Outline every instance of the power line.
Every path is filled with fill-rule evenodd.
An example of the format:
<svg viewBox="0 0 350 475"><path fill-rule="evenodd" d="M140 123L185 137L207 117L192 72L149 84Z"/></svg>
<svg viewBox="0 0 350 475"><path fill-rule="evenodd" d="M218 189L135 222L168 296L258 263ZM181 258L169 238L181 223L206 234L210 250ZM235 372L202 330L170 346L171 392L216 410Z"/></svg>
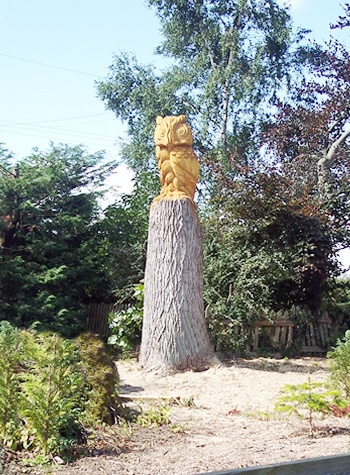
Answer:
<svg viewBox="0 0 350 475"><path fill-rule="evenodd" d="M74 73L88 76L98 78L99 76L97 75L81 71L68 68L54 65L37 61L10 55L4 53L0 53L0 56L27 62L40 65L43 66L61 70Z"/></svg>
<svg viewBox="0 0 350 475"><path fill-rule="evenodd" d="M44 123L48 123L65 121L69 121L74 120L87 118L99 116L109 114L108 112L103 112L105 113L100 113L87 115L83 116L79 116L68 118L57 119L49 120L38 121L30 122L26 122L16 123L19 125L31 125Z"/></svg>
<svg viewBox="0 0 350 475"><path fill-rule="evenodd" d="M107 118L109 119L96 120L84 122L77 123L75 124L71 124L72 126L77 126L83 125L81 126L92 124L100 124L104 122L115 122L115 118ZM66 124L69 126L70 124Z"/></svg>
<svg viewBox="0 0 350 475"><path fill-rule="evenodd" d="M56 127L33 125L35 126L23 126L15 122L14 123L6 122L0 123L0 127L4 129L5 128L10 128L20 130L38 132L58 133L59 134L63 132L67 135L71 135L75 136L80 135L94 136L101 139L101 140L106 139L110 139L112 140L116 138L114 135L108 135L95 133L91 132ZM10 130L2 130L8 132L13 132Z"/></svg>
<svg viewBox="0 0 350 475"><path fill-rule="evenodd" d="M23 136L35 137L39 138L43 138L47 140L50 140L50 136L45 135L41 135L37 133L28 133L17 131L6 131L6 133L18 135ZM92 141L87 139L86 137L87 142L83 144L86 145L88 144L100 147L104 144L106 145L106 140L95 138L94 137ZM74 140L74 137L79 137L73 135L70 139L70 140ZM96 141L98 140L102 142L98 144ZM80 138L78 142L81 142Z"/></svg>

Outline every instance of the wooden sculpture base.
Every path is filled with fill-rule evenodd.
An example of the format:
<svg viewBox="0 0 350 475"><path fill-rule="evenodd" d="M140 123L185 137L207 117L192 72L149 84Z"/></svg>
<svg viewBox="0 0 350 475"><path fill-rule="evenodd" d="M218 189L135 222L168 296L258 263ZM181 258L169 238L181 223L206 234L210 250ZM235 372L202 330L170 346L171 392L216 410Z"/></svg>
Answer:
<svg viewBox="0 0 350 475"><path fill-rule="evenodd" d="M193 203L190 199L164 199L153 204L150 211L147 257L145 276L144 317L140 355L140 365L147 371L156 371L163 374L187 369L202 370L207 368L212 356L204 315L203 290L203 265L202 232Z"/></svg>

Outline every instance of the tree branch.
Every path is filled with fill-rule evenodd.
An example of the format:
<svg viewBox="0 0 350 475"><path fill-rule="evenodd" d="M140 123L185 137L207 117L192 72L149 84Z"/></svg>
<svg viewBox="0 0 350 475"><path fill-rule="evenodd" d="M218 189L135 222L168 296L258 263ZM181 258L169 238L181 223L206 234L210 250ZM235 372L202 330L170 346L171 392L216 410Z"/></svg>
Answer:
<svg viewBox="0 0 350 475"><path fill-rule="evenodd" d="M327 182L328 168L329 164L332 160L337 149L346 139L350 134L350 126L349 129L343 132L338 139L333 142L329 148L324 154L322 158L318 160L317 166L318 180L318 189L321 199L324 197L325 190L325 186Z"/></svg>
<svg viewBox="0 0 350 475"><path fill-rule="evenodd" d="M345 121L345 124L348 119L349 119L349 115L350 109L345 110L338 120L336 120L334 124L329 127L328 132L329 134L333 132L338 125ZM344 123L343 126L345 125Z"/></svg>
<svg viewBox="0 0 350 475"><path fill-rule="evenodd" d="M349 129L343 132L343 133L330 147L324 159L325 163L326 161L328 162L332 160L337 148L343 143L350 134L350 126Z"/></svg>

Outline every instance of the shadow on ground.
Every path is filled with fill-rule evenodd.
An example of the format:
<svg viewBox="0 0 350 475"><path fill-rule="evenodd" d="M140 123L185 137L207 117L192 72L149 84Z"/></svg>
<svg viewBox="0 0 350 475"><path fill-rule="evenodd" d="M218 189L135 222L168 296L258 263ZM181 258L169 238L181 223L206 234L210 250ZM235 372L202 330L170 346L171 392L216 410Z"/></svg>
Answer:
<svg viewBox="0 0 350 475"><path fill-rule="evenodd" d="M260 357L255 357L253 358L239 358L225 359L221 360L221 364L227 367L231 367L244 368L265 371L282 372L280 373L289 372L305 373L309 374L321 371L327 371L327 358L308 358L310 357L291 359L283 359Z"/></svg>

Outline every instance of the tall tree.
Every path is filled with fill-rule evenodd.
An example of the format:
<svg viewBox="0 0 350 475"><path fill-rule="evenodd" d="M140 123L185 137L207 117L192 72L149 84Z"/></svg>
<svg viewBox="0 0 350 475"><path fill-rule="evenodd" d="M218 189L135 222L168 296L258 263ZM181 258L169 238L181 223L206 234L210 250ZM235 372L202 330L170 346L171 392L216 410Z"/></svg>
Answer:
<svg viewBox="0 0 350 475"><path fill-rule="evenodd" d="M279 6L274 0L263 1L232 0L228 1L216 0L171 1L167 0L149 0L150 5L155 7L161 22L164 39L163 44L158 48L158 52L175 60L175 65L171 70L178 82L178 90L183 97L183 101L187 101L202 133L198 140L207 144L215 137L219 142L222 153L230 150L229 146L239 124L251 124L261 112L261 106L274 94L278 82L286 79L291 60L290 50L293 40L291 21L287 10Z"/></svg>
<svg viewBox="0 0 350 475"><path fill-rule="evenodd" d="M82 304L87 301L106 298L111 291L111 282L106 271L106 256L100 253L99 208L98 204L99 188L113 164L105 162L103 153L89 155L81 147L53 146L46 152L37 151L19 163L15 172L11 169L9 161L4 158L1 163L0 186L1 192L0 207L2 219L2 234L0 280L0 299L1 319L6 319L17 325L26 326L38 320L43 327L53 328L65 334L74 334L84 323L85 316Z"/></svg>
<svg viewBox="0 0 350 475"><path fill-rule="evenodd" d="M327 228L334 243L334 252L339 246L344 247L350 244L349 231L350 203L349 198L350 184L349 180L350 164L349 158L350 136L350 107L347 99L350 93L350 53L338 42L333 40L321 51L311 71L312 76L294 88L290 98L279 104L275 120L271 123L264 140L272 153L279 158L286 174L294 178L294 185L289 191L294 198L307 200L317 208L319 218L327 222Z"/></svg>
<svg viewBox="0 0 350 475"><path fill-rule="evenodd" d="M299 40L303 37L304 31L293 32L289 11L274 0L185 0L149 0L149 4L159 17L164 40L157 50L158 54L167 59L165 69L159 73L153 66L141 66L135 58L124 53L114 57L108 77L97 84L98 94L108 108L127 124L128 137L122 148L123 159L138 173L145 170L154 171L156 166L152 138L155 119L157 115L167 116L185 114L193 130L195 139L194 148L200 160L201 168L199 195L203 200L199 207L208 223L221 221L223 217L241 222L237 214L233 215L225 203L232 198L230 189L239 178L237 167L250 167L260 154L260 137L263 124L280 91L284 91L290 80L291 74L295 74L308 52L299 48ZM221 274L215 282L216 288L206 289L207 303L215 302L215 292L228 295L229 287L226 277L226 271L232 275L232 270L220 267ZM220 238L219 226L210 228L211 239L219 244ZM159 185L154 181L152 185L156 194ZM214 283L207 278L206 282L209 286ZM206 265L210 266L210 259L206 258ZM245 288L242 277L241 290ZM257 286L254 291L255 295L259 293ZM208 268L205 275L211 274ZM208 197L211 201L208 207Z"/></svg>
<svg viewBox="0 0 350 475"><path fill-rule="evenodd" d="M160 73L150 66L140 66L134 57L124 54L115 57L108 77L97 84L98 94L109 109L114 111L117 117L127 123L129 140L123 147L123 157L134 170L154 168L152 132L156 116L185 114L192 126L196 140L196 149L200 152L203 160L208 160L213 155L230 170L230 158L234 156L246 161L253 158L258 149L256 138L259 133L260 120L268 103L272 99L283 82L288 80L290 69L296 58L294 49L301 34L293 35L289 13L274 0L263 1L231 0L202 0L184 1L150 0L149 5L154 7L160 19L164 40L157 53L172 60L172 65Z"/></svg>

